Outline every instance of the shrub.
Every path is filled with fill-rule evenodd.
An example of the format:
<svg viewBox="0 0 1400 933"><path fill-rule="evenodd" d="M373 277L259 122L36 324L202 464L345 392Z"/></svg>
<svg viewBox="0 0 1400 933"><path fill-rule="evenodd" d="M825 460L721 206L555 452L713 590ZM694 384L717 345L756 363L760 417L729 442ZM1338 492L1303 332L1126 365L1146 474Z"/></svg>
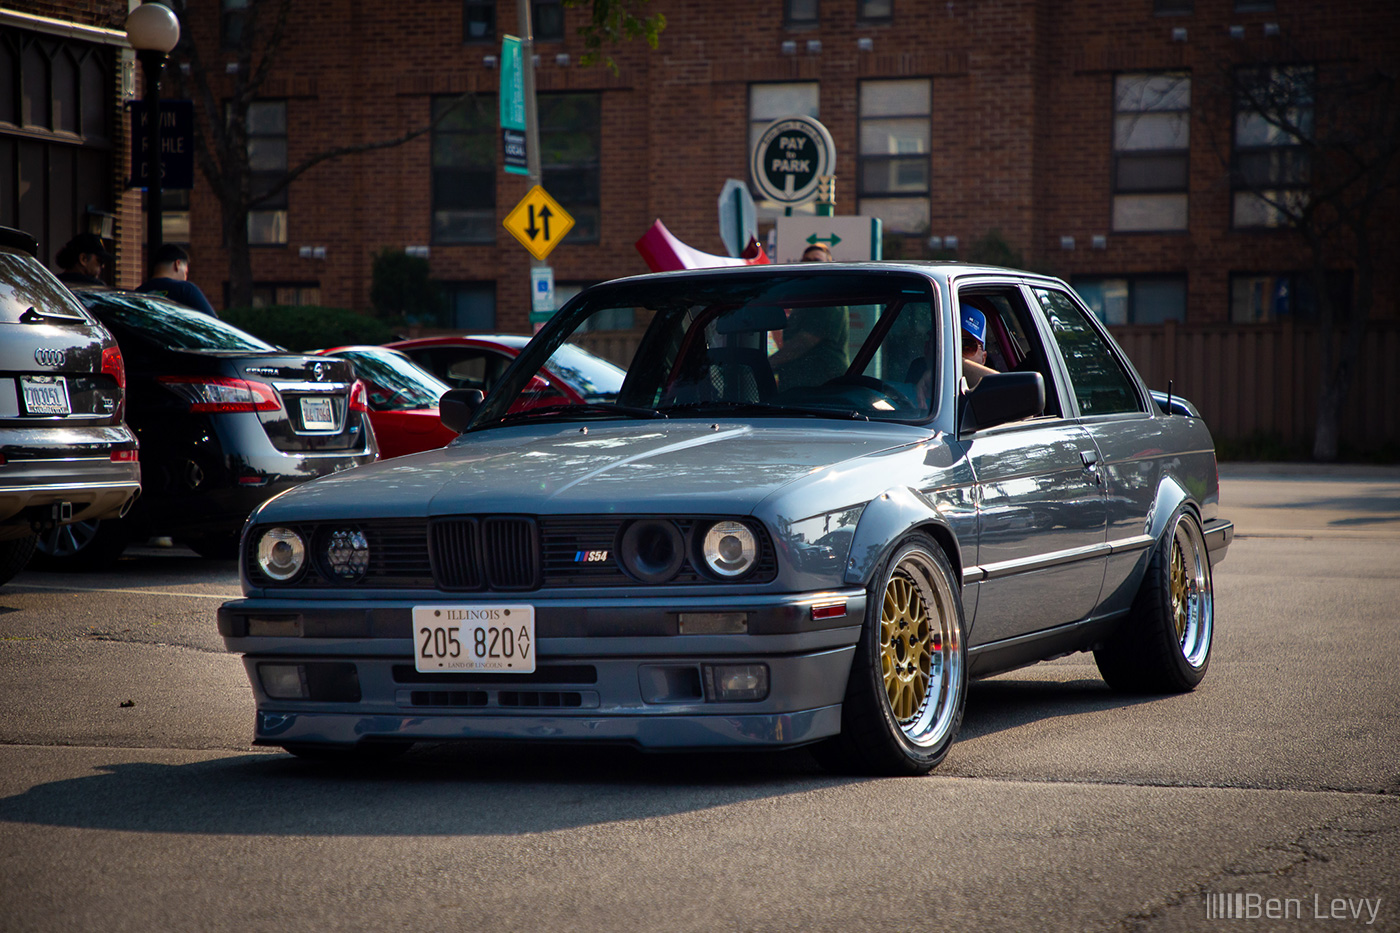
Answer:
<svg viewBox="0 0 1400 933"><path fill-rule="evenodd" d="M396 333L390 323L346 309L320 306L272 306L268 307L229 309L221 314L222 318L232 324L278 346L295 351L313 350L352 344L381 344L395 339Z"/></svg>
<svg viewBox="0 0 1400 933"><path fill-rule="evenodd" d="M374 255L372 268L371 301L380 316L389 319L404 319L416 324L439 325L445 307L441 287L430 279L430 268L427 259L408 255L404 250L387 248Z"/></svg>

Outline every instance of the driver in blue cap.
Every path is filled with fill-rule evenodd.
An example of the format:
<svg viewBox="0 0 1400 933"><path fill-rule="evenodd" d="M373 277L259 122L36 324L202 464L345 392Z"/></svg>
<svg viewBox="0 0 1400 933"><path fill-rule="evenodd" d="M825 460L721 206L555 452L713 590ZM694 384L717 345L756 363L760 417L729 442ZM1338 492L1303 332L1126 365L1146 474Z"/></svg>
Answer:
<svg viewBox="0 0 1400 933"><path fill-rule="evenodd" d="M987 322L983 312L967 304L960 304L960 318L962 330L962 371L969 391L975 388L983 376L998 371L985 365L987 355L985 346Z"/></svg>

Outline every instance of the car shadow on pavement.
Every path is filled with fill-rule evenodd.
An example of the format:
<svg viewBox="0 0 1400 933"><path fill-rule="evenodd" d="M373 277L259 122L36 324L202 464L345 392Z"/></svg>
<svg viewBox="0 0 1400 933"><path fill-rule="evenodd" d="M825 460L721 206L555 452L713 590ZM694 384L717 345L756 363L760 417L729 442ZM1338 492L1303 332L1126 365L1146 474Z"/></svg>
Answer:
<svg viewBox="0 0 1400 933"><path fill-rule="evenodd" d="M970 686L967 707L959 737L961 741L976 738L1047 720L1135 706L1164 699L1159 695L1132 695L1112 691L1102 679L1088 678L1065 681L997 678L972 682Z"/></svg>
<svg viewBox="0 0 1400 933"><path fill-rule="evenodd" d="M95 765L92 774L39 784L0 801L0 822L149 833L307 836L508 836L702 811L741 802L806 793L863 780L823 774L806 752L644 755L626 748L429 747L388 763L314 763L279 754L242 754L181 765L129 760Z"/></svg>

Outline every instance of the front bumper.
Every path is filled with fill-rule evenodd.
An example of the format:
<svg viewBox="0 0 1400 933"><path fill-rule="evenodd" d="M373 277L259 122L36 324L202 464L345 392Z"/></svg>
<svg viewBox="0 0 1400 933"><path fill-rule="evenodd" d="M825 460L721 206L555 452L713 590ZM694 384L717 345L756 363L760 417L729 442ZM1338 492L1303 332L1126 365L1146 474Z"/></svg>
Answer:
<svg viewBox="0 0 1400 933"><path fill-rule="evenodd" d="M230 650L241 652L257 706L255 745L300 744L348 745L363 741L507 740L624 743L650 749L794 746L839 733L841 701L865 610L864 590L740 600L722 597L675 600L535 600L538 662L535 674L423 673L414 668L411 617L413 602L336 603L250 599L232 601L219 610L220 629ZM768 695L753 701L718 701L704 674L714 664L763 664L768 672ZM260 664L305 665L309 680L330 686L311 689L312 700L288 700L268 696L259 673ZM745 633L681 635L681 613L743 613L749 621ZM847 601L846 618L812 622L810 606L830 602L834 595Z"/></svg>

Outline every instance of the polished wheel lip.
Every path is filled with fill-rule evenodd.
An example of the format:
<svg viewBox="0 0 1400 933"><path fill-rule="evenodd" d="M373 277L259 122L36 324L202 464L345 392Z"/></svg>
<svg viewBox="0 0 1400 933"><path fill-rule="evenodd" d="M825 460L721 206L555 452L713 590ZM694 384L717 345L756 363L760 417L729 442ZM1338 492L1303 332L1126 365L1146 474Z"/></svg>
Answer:
<svg viewBox="0 0 1400 933"><path fill-rule="evenodd" d="M1208 557L1203 536L1194 521L1182 517L1173 529L1170 561L1169 592L1170 608L1178 647L1187 664L1198 670L1203 667L1209 654L1213 637L1213 591Z"/></svg>
<svg viewBox="0 0 1400 933"><path fill-rule="evenodd" d="M938 571L930 554L918 547L905 553L888 575L882 601L879 638L881 668L886 704L907 741L921 747L934 747L946 739L956 718L962 679L961 633L953 593L944 575Z"/></svg>

